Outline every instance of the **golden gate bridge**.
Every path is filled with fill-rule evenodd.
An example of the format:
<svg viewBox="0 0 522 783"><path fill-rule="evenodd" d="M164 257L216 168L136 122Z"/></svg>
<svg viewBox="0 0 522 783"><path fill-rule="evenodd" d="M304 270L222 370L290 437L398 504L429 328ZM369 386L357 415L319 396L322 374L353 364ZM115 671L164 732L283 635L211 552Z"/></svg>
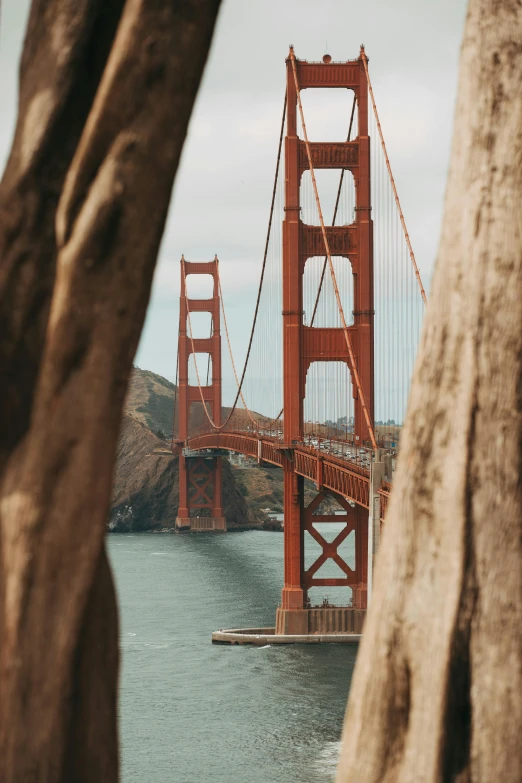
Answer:
<svg viewBox="0 0 522 783"><path fill-rule="evenodd" d="M275 635L360 634L371 589L373 565L393 483L393 473L426 298L394 181L372 89L364 46L356 60L335 63L327 54L320 63L297 60L292 46L286 61L286 87L266 241L254 316L245 360L240 373L235 362L217 260L198 263L181 258L181 286L176 399L172 448L179 459L179 507L176 525L179 530L226 530L222 498L222 456L230 450L282 468L284 492L284 583L275 623ZM350 90L354 97L347 115L346 137L335 141L310 140L302 90L325 89ZM322 588L345 588L345 602L312 606L311 591ZM204 274L212 279L211 298L190 297L190 281ZM236 388L232 405L226 409L222 403L223 364L227 363ZM305 557L306 542L313 540L321 552L310 564ZM320 531L322 523L338 523L333 539ZM348 536L354 536L353 558L341 554ZM328 223L322 206L328 200L333 207ZM325 571L326 564L336 565L337 576Z"/></svg>

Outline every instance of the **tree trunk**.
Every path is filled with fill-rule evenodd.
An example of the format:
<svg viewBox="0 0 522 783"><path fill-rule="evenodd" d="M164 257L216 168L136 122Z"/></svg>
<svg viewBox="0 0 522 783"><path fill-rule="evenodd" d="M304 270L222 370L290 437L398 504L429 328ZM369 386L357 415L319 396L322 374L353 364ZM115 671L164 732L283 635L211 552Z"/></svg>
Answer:
<svg viewBox="0 0 522 783"><path fill-rule="evenodd" d="M116 708L117 684L117 615L112 579L104 547L104 531L109 507L112 469L125 389L145 314L155 262L185 134L213 32L220 0L76 0L34 0L22 57L19 118L13 148L0 189L0 406L3 414L0 447L0 776L2 783L77 781L109 783L118 779Z"/></svg>
<svg viewBox="0 0 522 783"><path fill-rule="evenodd" d="M366 783L439 781L520 783L522 779L522 506L521 485L522 415L522 5L519 0L470 0L462 50L454 137L441 240L431 296L412 387L393 492L378 560L375 588L349 698L337 783Z"/></svg>

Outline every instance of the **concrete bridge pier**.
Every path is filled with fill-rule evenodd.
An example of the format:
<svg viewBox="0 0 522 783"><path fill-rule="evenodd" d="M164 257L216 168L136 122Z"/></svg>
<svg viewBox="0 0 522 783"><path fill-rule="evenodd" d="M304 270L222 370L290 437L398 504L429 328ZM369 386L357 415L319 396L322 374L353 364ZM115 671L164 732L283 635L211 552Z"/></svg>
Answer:
<svg viewBox="0 0 522 783"><path fill-rule="evenodd" d="M315 607L310 609L288 610L278 607L276 611L276 618L275 635L294 635L298 636L324 634L361 634L366 613L366 609L358 609L354 607Z"/></svg>
<svg viewBox="0 0 522 783"><path fill-rule="evenodd" d="M177 517L176 519L175 526L176 532L227 532L226 519L223 517L195 517L183 518Z"/></svg>

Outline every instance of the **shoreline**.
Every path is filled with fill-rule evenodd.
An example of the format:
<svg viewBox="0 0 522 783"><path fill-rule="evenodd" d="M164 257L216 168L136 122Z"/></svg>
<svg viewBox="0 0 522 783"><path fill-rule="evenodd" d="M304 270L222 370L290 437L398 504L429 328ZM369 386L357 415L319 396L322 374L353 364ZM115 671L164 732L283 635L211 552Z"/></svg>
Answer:
<svg viewBox="0 0 522 783"><path fill-rule="evenodd" d="M166 528L131 530L112 530L107 528L106 533L111 535L140 534L163 534L190 535L189 531L182 532L178 531L173 527L164 527ZM279 522L277 526L266 526L262 523L255 525L248 525L234 526L227 529L226 533L253 532L260 532L283 533L283 529Z"/></svg>

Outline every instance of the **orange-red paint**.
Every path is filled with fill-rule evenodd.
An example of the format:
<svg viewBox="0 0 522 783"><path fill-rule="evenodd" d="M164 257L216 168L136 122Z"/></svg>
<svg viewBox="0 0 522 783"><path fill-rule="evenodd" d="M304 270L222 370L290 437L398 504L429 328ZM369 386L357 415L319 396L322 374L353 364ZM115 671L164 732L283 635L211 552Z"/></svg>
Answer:
<svg viewBox="0 0 522 783"><path fill-rule="evenodd" d="M283 342L284 408L283 436L286 449L282 461L284 476L284 516L285 580L282 596L282 609L297 609L306 606L308 588L315 585L343 585L352 587L354 598L358 604L364 603L366 594L368 530L366 509L349 506L340 492L337 496L347 514L335 520L346 523L346 527L333 545L327 545L320 535L313 532L311 514L322 498L325 464L319 460L316 465L319 494L309 507L305 509L302 475L295 467L306 458L302 452L304 429L303 412L307 370L313 361L344 361L351 367L343 329L305 327L303 321L303 274L307 258L326 254L325 241L320 227L303 225L300 216L300 183L302 174L310 165L304 142L297 137L297 93L291 53L287 61L287 134L285 140L285 215L283 227ZM370 141L368 134L368 83L362 53L359 59L343 63L295 61L299 89L336 87L354 90L357 98L358 137L351 142L311 143L310 150L313 168L348 169L354 176L356 195L356 220L352 225L327 228L327 239L332 254L345 257L352 267L354 290L354 324L349 329L360 383L371 423L374 418L374 307L373 284L373 228L371 216ZM304 530L319 540L324 549L316 569L304 570ZM368 439L369 431L352 373L352 388L355 401L355 417L354 434L361 444ZM353 529L356 539L355 571L337 555L337 547ZM345 573L342 579L314 580L314 573L327 558L333 558Z"/></svg>

